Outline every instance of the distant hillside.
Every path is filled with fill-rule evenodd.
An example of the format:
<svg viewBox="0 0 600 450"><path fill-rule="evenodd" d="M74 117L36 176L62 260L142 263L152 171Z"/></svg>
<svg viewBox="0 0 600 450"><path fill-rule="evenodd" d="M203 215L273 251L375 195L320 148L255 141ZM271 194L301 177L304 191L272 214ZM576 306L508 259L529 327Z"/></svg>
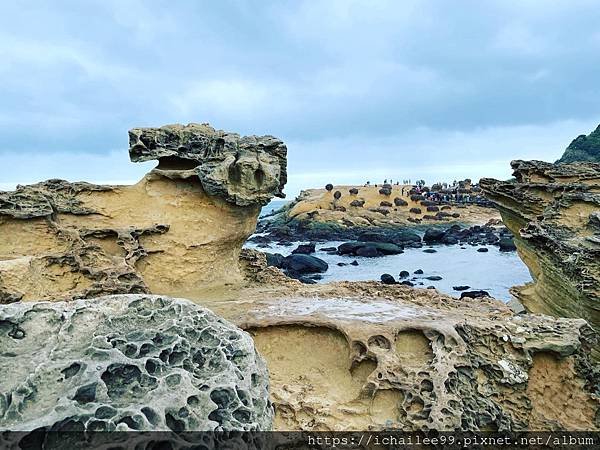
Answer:
<svg viewBox="0 0 600 450"><path fill-rule="evenodd" d="M565 151L562 157L555 163L570 163L578 161L596 162L600 162L600 125L593 132L588 135L581 135L572 141Z"/></svg>

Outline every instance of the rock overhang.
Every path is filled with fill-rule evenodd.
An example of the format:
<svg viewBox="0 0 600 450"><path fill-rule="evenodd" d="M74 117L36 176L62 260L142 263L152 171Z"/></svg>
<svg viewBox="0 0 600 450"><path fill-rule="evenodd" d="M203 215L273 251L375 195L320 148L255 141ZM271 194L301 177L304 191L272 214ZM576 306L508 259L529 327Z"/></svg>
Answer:
<svg viewBox="0 0 600 450"><path fill-rule="evenodd" d="M129 150L130 158L134 163L155 160L160 162L156 170L166 177L184 178L197 176L206 194L222 197L228 202L240 206L265 205L274 197L285 197L283 189L287 181L287 148L283 141L273 136L242 136L238 134L215 129L207 124L191 123L187 125L167 125L157 128L135 128L129 131Z"/></svg>

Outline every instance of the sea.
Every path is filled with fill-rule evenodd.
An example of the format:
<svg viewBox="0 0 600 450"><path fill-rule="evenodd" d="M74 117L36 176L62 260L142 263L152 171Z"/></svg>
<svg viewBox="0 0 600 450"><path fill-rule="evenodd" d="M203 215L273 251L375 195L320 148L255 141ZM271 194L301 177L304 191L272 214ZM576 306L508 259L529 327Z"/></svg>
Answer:
<svg viewBox="0 0 600 450"><path fill-rule="evenodd" d="M533 281L528 269L515 252L500 252L497 246L488 246L488 252L479 252L478 249L487 246L454 245L441 245L424 247L419 249L408 248L401 254L372 258L332 255L318 249L339 246L341 241L317 243L317 252L313 255L324 260L329 264L329 268L318 282L323 283L334 281L357 281L380 280L381 275L386 273L395 277L397 281L404 281L398 277L401 271L407 271L411 274L407 279L419 287L433 286L438 290L450 295L460 297L460 292L453 287L469 286L469 290L486 290L492 297L508 302L512 297L509 291L511 287ZM281 246L274 243L265 248L249 241L245 246L271 253L279 253L285 256L289 255L299 244L304 243L299 241L290 246ZM285 205L287 201L280 200L272 202L263 208L261 215L264 216ZM435 253L424 252L425 247L436 249ZM426 277L441 277L441 280L430 280ZM358 266L349 265L354 260L358 262ZM424 274L413 274L420 269Z"/></svg>

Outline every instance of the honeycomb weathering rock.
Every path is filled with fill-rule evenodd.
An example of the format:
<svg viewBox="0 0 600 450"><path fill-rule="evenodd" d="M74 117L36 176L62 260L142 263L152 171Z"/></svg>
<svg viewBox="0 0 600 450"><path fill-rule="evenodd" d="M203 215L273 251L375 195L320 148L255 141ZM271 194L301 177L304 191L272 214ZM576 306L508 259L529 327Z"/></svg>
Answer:
<svg viewBox="0 0 600 450"><path fill-rule="evenodd" d="M515 242L520 256L530 269L534 282L514 290L519 299L528 310L564 317L580 317L586 319L596 330L600 330L600 163L551 164L538 161L512 161L515 181L501 181L483 178L480 183L484 192L498 207L505 223L515 235ZM596 356L600 357L600 350L596 347Z"/></svg>
<svg viewBox="0 0 600 450"><path fill-rule="evenodd" d="M287 149L282 141L272 136L246 136L214 129L207 124L189 124L187 125L169 125L158 128L135 128L129 131L130 157L133 162L155 160L160 162L159 168L173 176L184 177L197 176L205 192L210 195L223 197L229 202L242 206L268 203L273 196L284 197L283 189L287 179Z"/></svg>
<svg viewBox="0 0 600 450"><path fill-rule="evenodd" d="M600 428L600 373L588 354L598 338L583 319L557 319L540 315L516 315L502 302L493 299L461 300L430 290L370 282L311 285L281 282L276 290L258 286L237 293L237 300L210 303L210 308L252 334L257 348L269 365L271 398L275 406L274 429L281 430L375 430L389 429L412 430L428 429L447 430L545 430L552 429L591 430ZM262 276L263 284L277 274L269 267Z"/></svg>
<svg viewBox="0 0 600 450"><path fill-rule="evenodd" d="M187 297L198 296L200 292L243 281L238 262L242 245L255 229L260 206L274 195L281 195L286 179L286 147L281 141L273 137L240 137L236 134L217 131L206 125L185 126L175 125L154 129L135 129L130 132L132 160L159 159L159 165L133 186L104 186L81 182L75 183L55 179L32 185L20 186L14 192L0 192L0 304L23 300L65 300L111 294L151 293Z"/></svg>
<svg viewBox="0 0 600 450"><path fill-rule="evenodd" d="M268 400L268 375L264 361L257 353L249 335L203 308L185 300L145 295L119 295L71 302L17 303L0 308L0 372L11 376L0 376L0 428L26 431L35 429L135 430L270 430L273 415L272 407Z"/></svg>

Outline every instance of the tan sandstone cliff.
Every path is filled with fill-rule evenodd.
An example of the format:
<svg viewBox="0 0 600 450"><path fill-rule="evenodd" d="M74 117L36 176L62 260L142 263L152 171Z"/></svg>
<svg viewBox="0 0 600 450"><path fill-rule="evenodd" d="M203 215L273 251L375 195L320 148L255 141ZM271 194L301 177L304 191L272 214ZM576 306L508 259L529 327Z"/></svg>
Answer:
<svg viewBox="0 0 600 450"><path fill-rule="evenodd" d="M527 310L563 317L578 317L586 319L596 330L600 330L600 163L551 164L538 161L513 161L514 180L504 181L482 178L480 185L486 194L498 207L505 223L515 235L515 242L520 256L529 268L534 281L530 284L513 290Z"/></svg>
<svg viewBox="0 0 600 450"><path fill-rule="evenodd" d="M265 254L240 248L255 226L259 207L273 195L280 195L286 179L285 145L275 137L247 137L216 131L204 124L133 130L130 134L130 151L133 161L158 159L160 164L135 186L100 186L54 180L0 194L0 297L3 302L92 298L101 294L147 292L185 297L202 304L251 333L270 370L270 393L275 409L275 429L283 430L445 429L450 430L595 429L600 428L599 370L589 359L589 350L599 339L583 320L513 314L503 303L492 299L459 300L434 291L371 282L304 285L283 275L279 270L266 266Z"/></svg>

